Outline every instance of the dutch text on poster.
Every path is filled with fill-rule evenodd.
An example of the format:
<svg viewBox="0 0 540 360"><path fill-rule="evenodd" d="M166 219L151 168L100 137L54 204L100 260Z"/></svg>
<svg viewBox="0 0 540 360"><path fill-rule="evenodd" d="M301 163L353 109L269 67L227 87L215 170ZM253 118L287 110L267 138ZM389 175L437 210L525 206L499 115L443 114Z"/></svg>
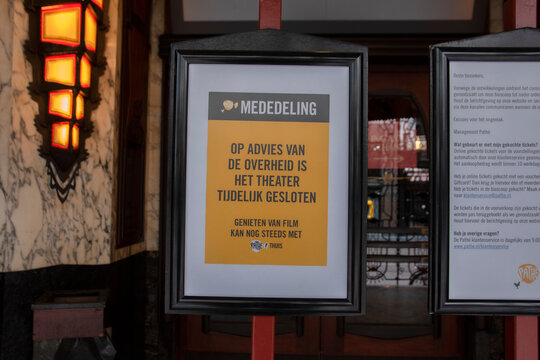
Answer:
<svg viewBox="0 0 540 360"><path fill-rule="evenodd" d="M451 61L449 65L449 111L450 169L449 284L449 298L454 299L540 300L540 282L538 278L540 261L540 63L531 61Z"/></svg>
<svg viewBox="0 0 540 360"><path fill-rule="evenodd" d="M325 266L327 261L328 168L329 120L329 96L324 94L297 94L210 92L209 97L205 262L211 264L248 264Z"/></svg>

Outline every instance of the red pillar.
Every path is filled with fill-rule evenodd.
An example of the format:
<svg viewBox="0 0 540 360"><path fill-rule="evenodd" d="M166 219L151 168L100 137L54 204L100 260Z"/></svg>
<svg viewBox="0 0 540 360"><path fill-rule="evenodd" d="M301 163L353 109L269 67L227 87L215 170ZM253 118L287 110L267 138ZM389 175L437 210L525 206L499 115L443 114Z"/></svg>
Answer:
<svg viewBox="0 0 540 360"><path fill-rule="evenodd" d="M505 342L507 360L520 360L539 359L539 328L538 317L531 316L506 317ZM506 0L504 4L504 29L505 31L526 27L536 28L538 25L538 0Z"/></svg>
<svg viewBox="0 0 540 360"><path fill-rule="evenodd" d="M253 316L252 329L252 360L274 360L274 349L275 327L275 316Z"/></svg>
<svg viewBox="0 0 540 360"><path fill-rule="evenodd" d="M266 28L281 30L281 22L282 0L259 0L259 29L268 29Z"/></svg>
<svg viewBox="0 0 540 360"><path fill-rule="evenodd" d="M275 316L253 316L252 323L252 360L274 360L275 320ZM259 0L259 29L281 29L281 22L282 0Z"/></svg>
<svg viewBox="0 0 540 360"><path fill-rule="evenodd" d="M514 317L506 317L506 360L522 360L539 359L538 334L538 317L532 316L518 316Z"/></svg>
<svg viewBox="0 0 540 360"><path fill-rule="evenodd" d="M537 28L538 12L538 0L506 0L504 3L504 30L506 31L526 27Z"/></svg>

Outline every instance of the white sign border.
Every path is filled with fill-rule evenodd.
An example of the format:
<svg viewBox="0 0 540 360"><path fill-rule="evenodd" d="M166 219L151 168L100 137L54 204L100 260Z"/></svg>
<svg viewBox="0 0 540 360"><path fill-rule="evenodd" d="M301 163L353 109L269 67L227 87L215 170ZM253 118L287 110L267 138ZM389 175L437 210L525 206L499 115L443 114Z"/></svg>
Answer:
<svg viewBox="0 0 540 360"><path fill-rule="evenodd" d="M343 139L349 139L349 66L233 64L190 64L188 71L188 93L186 183L185 257L184 290L186 296L236 297L347 299L347 278L348 226L348 191L349 143ZM204 264L206 194L206 169L208 118L208 92L330 94L329 133L329 158L327 266L293 266Z"/></svg>

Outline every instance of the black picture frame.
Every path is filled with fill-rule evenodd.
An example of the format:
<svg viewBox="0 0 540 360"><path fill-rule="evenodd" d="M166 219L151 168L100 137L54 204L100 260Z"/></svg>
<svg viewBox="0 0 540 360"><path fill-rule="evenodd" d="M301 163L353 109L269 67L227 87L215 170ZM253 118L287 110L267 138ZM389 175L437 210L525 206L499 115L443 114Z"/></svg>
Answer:
<svg viewBox="0 0 540 360"><path fill-rule="evenodd" d="M325 34L358 35L362 34L371 35L406 34L410 35L433 34L480 34L485 32L485 27L488 11L488 0L474 0L472 18L465 20L451 20L431 19L412 21L414 20L375 20L355 21L351 20L345 21L328 20L308 21L298 21L282 20L282 27L284 31L321 35ZM238 32L252 31L258 27L257 21L185 21L183 6L183 0L172 0L170 4L171 32L175 34L188 35L215 35Z"/></svg>
<svg viewBox="0 0 540 360"><path fill-rule="evenodd" d="M431 148L430 161L431 198L430 255L430 291L429 306L430 312L440 314L540 315L540 300L482 299L457 299L449 297L449 282L450 264L449 260L450 232L450 176L451 172L450 151L450 98L449 84L450 75L449 66L452 61L480 61L484 62L525 61L540 62L540 30L527 28L436 45L431 47L431 117L432 121L430 137Z"/></svg>
<svg viewBox="0 0 540 360"><path fill-rule="evenodd" d="M213 38L171 44L170 61L169 115L167 119L166 150L164 155L165 177L162 198L165 213L162 233L165 238L164 262L165 266L165 312L171 314L238 314L261 315L357 315L363 313L365 308L366 225L367 208L363 205L367 200L367 49L361 46L272 30L263 30L250 33L242 33ZM187 114L188 69L190 64L234 64L346 66L349 70L349 129L348 198L347 260L347 297L338 299L254 297L186 296L184 292L185 257L186 181L186 152L188 119Z"/></svg>

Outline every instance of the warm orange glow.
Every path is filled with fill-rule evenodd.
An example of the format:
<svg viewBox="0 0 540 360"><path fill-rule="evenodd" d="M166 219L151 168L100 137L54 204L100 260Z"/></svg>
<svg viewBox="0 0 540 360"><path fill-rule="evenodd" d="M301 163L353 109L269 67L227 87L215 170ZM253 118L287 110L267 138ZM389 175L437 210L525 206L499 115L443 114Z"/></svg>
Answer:
<svg viewBox="0 0 540 360"><path fill-rule="evenodd" d="M80 44L81 20L81 4L65 4L63 5L46 6L41 8L41 41L63 45L76 46Z"/></svg>
<svg viewBox="0 0 540 360"><path fill-rule="evenodd" d="M97 20L95 15L93 11L88 7L85 12L85 40L86 48L92 51L96 52L97 32Z"/></svg>
<svg viewBox="0 0 540 360"><path fill-rule="evenodd" d="M76 125L74 125L72 129L72 146L74 150L77 150L79 147L79 127Z"/></svg>
<svg viewBox="0 0 540 360"><path fill-rule="evenodd" d="M60 123L52 123L52 132L51 145L56 148L67 149L69 145L69 130L70 126L69 122L64 122Z"/></svg>
<svg viewBox="0 0 540 360"><path fill-rule="evenodd" d="M76 109L75 111L76 115L76 119L79 120L83 118L84 116L84 105L85 105L84 101L84 97L80 94L78 94L76 98Z"/></svg>
<svg viewBox="0 0 540 360"><path fill-rule="evenodd" d="M373 200L368 200L367 202L368 208L368 212L367 219L370 220L374 218L374 204Z"/></svg>
<svg viewBox="0 0 540 360"><path fill-rule="evenodd" d="M86 56L82 56L81 58L80 69L80 83L81 87L87 88L90 87L91 83L91 64L89 60Z"/></svg>
<svg viewBox="0 0 540 360"><path fill-rule="evenodd" d="M69 54L71 55L50 56L45 58L44 80L48 82L53 82L65 85L71 86L75 86L76 72L76 54Z"/></svg>
<svg viewBox="0 0 540 360"><path fill-rule="evenodd" d="M103 9L103 0L92 0L93 3L97 5L100 9Z"/></svg>
<svg viewBox="0 0 540 360"><path fill-rule="evenodd" d="M57 115L66 118L70 119L72 116L73 94L71 90L62 90L58 91L50 92L49 97L49 113L53 115Z"/></svg>

